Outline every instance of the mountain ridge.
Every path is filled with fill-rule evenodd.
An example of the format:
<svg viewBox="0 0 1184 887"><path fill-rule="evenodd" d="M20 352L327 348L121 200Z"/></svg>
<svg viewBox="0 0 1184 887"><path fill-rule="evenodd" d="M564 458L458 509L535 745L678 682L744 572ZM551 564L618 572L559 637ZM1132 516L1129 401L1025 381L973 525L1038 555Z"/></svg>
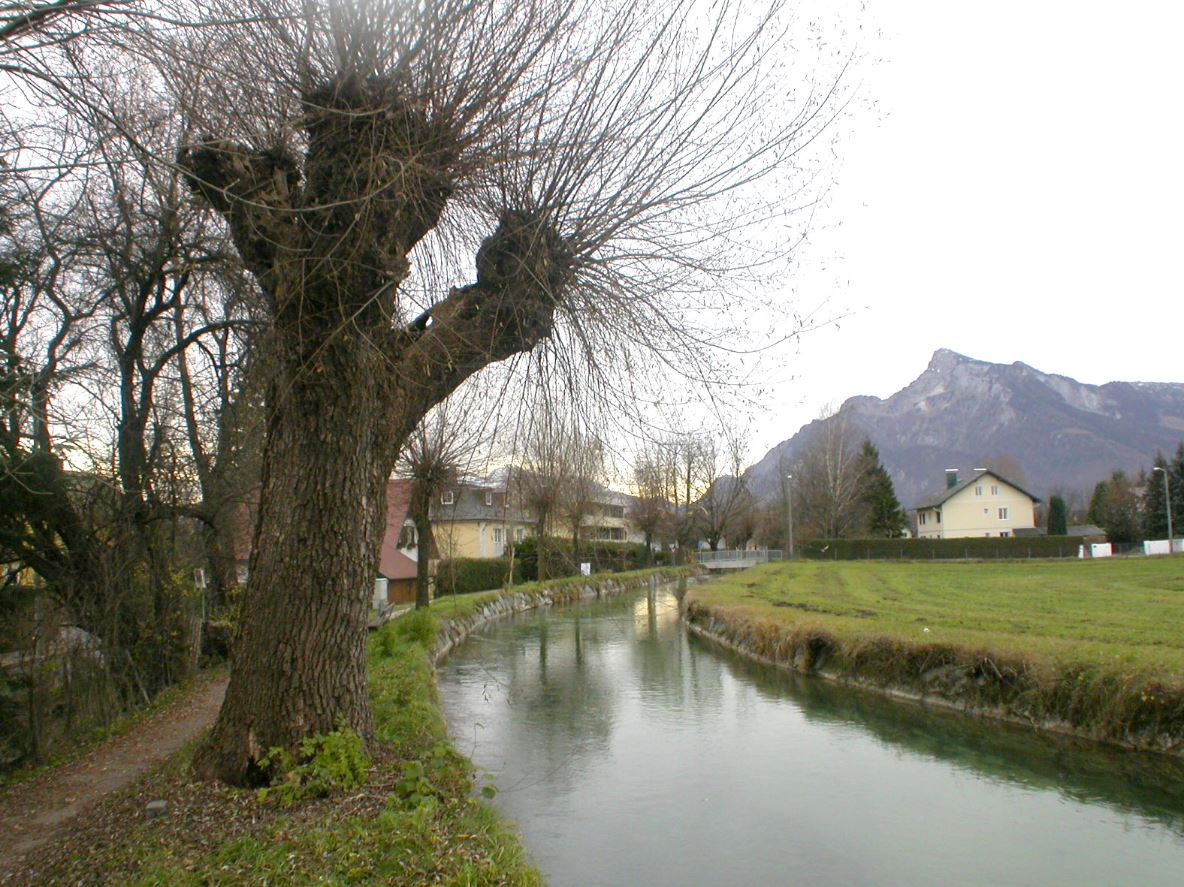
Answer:
<svg viewBox="0 0 1184 887"><path fill-rule="evenodd" d="M905 507L942 487L945 467L967 471L984 463L1014 460L1023 476L1012 478L1043 498L1053 491L1085 492L1117 468L1132 472L1150 464L1157 449L1169 454L1184 437L1184 383L1114 381L1092 386L1063 375L1045 373L1021 361L1001 365L966 356L945 348L935 350L925 370L908 385L886 398L860 394L847 399L836 413L875 444ZM808 423L792 437L774 446L751 469L752 484L758 495L776 495L779 465L793 463L822 422L839 421L833 417Z"/></svg>

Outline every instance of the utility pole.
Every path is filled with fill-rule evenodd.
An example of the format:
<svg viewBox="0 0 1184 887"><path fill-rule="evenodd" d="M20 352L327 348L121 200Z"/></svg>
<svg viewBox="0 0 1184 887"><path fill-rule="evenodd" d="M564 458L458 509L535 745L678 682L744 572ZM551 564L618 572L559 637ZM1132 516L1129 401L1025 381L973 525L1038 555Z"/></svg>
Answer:
<svg viewBox="0 0 1184 887"><path fill-rule="evenodd" d="M1153 466L1153 472L1157 471L1162 473L1163 477L1164 491L1169 544L1169 554L1174 553L1173 540L1173 527L1172 514L1168 476L1166 469L1160 466Z"/></svg>
<svg viewBox="0 0 1184 887"><path fill-rule="evenodd" d="M787 536L788 540L787 551L788 559L792 560L794 556L793 508L792 497L792 474L786 474L785 478L786 482L787 504Z"/></svg>

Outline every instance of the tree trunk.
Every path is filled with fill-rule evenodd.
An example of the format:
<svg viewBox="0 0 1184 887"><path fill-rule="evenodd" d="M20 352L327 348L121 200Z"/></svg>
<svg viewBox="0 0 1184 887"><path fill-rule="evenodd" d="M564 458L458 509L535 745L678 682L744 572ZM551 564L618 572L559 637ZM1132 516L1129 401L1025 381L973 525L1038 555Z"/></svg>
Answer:
<svg viewBox="0 0 1184 887"><path fill-rule="evenodd" d="M542 215L506 210L476 255L477 280L451 291L408 325L391 322L400 314L397 291L410 270L407 252L438 223L452 189L451 167L457 156L456 134L433 123L398 83L349 74L328 82L307 96L302 124L309 136L304 157L212 140L182 148L177 157L192 188L226 219L240 256L268 296L275 352L258 518L240 632L232 652L230 685L213 732L193 761L199 774L238 784L261 781L260 760L275 746L296 754L303 738L347 726L369 740L374 733L365 670L366 623L385 517L385 486L397 452L420 419L475 371L537 345L552 332L557 303L573 273L571 247Z"/></svg>
<svg viewBox="0 0 1184 887"><path fill-rule="evenodd" d="M537 537L538 543L536 549L537 556L536 561L536 580L542 582L548 578L546 559L546 535L547 515L546 511L540 509L537 527Z"/></svg>
<svg viewBox="0 0 1184 887"><path fill-rule="evenodd" d="M417 526L418 540L417 559L416 594L415 609L421 609L430 607L430 573L431 550L433 541L430 518L423 522L422 530Z"/></svg>
<svg viewBox="0 0 1184 887"><path fill-rule="evenodd" d="M429 570L434 542L430 516L430 508L433 492L430 485L421 481L416 481L413 488L410 512L417 531L417 564L415 609L422 609L430 606Z"/></svg>
<svg viewBox="0 0 1184 887"><path fill-rule="evenodd" d="M197 772L240 785L264 780L258 762L273 746L295 751L303 738L347 726L369 741L373 736L373 720L368 701L365 662L366 620L385 514L385 488L391 460L379 391L363 346L352 354L348 343L323 354L325 373L284 373L272 392L278 400L271 412L254 549L244 605L247 614L232 652L232 674L224 704L210 739L194 759Z"/></svg>

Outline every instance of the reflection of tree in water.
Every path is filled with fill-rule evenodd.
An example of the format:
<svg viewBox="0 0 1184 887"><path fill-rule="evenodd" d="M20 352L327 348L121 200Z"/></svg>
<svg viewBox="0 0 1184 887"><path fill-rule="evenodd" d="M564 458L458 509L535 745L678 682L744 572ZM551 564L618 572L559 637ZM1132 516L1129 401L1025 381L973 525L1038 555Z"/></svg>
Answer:
<svg viewBox="0 0 1184 887"><path fill-rule="evenodd" d="M691 654L679 618L677 601L672 594L660 592L641 596L632 602L634 641L628 648L639 691L647 708L652 714L673 716L680 720L708 726L721 715L722 673L718 663Z"/></svg>
<svg viewBox="0 0 1184 887"><path fill-rule="evenodd" d="M876 694L764 666L692 637L695 649L711 648L711 654L725 661L729 671L769 699L791 698L810 721L859 727L886 744L947 763L990 780L1055 791L1074 801L1104 804L1151 819L1184 835L1184 762L1177 757L1125 751L1074 738L1038 732L1015 725L889 699Z"/></svg>
<svg viewBox="0 0 1184 887"><path fill-rule="evenodd" d="M534 777L567 786L572 770L581 757L604 753L613 732L616 692L606 653L610 633L617 631L613 624L590 618L582 607L570 611L543 615L531 623L509 626L517 652L505 660L509 710L503 735L497 738L519 749L529 749L542 759L514 755L529 772L522 778L533 781ZM501 790L512 790L512 786L498 784Z"/></svg>

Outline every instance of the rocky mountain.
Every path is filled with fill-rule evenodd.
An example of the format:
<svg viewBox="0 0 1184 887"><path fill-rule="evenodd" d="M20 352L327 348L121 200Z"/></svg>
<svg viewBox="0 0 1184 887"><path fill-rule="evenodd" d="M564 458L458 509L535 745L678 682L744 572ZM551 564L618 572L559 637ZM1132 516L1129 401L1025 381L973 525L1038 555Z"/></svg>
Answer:
<svg viewBox="0 0 1184 887"><path fill-rule="evenodd" d="M864 396L849 398L839 411L860 435L872 438L892 478L899 498L906 507L944 486L944 469L958 467L963 473L988 462L1034 494L1046 498L1050 490L1087 491L1118 467L1131 473L1150 464L1157 448L1170 455L1184 437L1184 383L1113 382L1094 387L1063 376L1046 374L1023 363L992 364L940 348L918 379L886 399ZM779 464L792 464L821 422L836 419L814 421L769 451L752 469L753 488L764 495L776 495Z"/></svg>

